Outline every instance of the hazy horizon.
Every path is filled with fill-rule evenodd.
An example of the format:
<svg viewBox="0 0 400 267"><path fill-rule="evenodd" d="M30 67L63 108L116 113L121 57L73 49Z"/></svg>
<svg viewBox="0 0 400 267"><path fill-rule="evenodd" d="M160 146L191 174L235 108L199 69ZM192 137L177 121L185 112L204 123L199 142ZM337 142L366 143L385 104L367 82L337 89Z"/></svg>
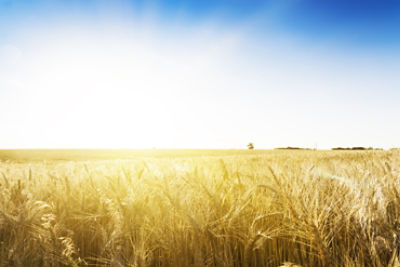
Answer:
<svg viewBox="0 0 400 267"><path fill-rule="evenodd" d="M249 141L255 143L255 148L298 147L320 148L364 146L384 148L399 147L400 126L396 123L400 110L400 81L397 76L400 72L400 2L391 0L383 2L370 0L328 1L305 0L295 1L262 0L176 1L78 1L0 0L0 121L2 128L0 135L0 148L177 148L214 148L243 149Z"/></svg>

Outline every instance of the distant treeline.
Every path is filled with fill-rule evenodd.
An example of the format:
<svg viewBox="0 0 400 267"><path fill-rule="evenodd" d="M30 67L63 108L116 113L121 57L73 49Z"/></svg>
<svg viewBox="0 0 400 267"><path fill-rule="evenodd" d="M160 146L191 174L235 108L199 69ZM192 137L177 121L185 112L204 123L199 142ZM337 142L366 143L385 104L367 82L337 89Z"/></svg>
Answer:
<svg viewBox="0 0 400 267"><path fill-rule="evenodd" d="M306 148L296 147L292 147L288 146L290 147L279 147L274 149L287 150L313 150L310 148Z"/></svg>
<svg viewBox="0 0 400 267"><path fill-rule="evenodd" d="M365 147L334 147L336 148L332 148L332 150L384 150L381 148Z"/></svg>
<svg viewBox="0 0 400 267"><path fill-rule="evenodd" d="M333 147L335 148L331 148L331 150L383 150L382 148L364 147ZM315 150L317 149L308 148L296 147L292 147L288 146L290 147L279 147L274 149L281 150Z"/></svg>

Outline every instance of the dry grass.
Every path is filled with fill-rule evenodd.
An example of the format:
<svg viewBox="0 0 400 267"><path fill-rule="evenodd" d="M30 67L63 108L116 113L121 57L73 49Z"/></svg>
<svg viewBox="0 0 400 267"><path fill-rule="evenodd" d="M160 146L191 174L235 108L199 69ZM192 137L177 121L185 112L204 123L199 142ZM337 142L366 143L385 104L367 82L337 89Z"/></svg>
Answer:
<svg viewBox="0 0 400 267"><path fill-rule="evenodd" d="M0 163L0 266L222 266L399 266L400 204L400 153L395 151L342 152L306 151L271 151L260 153L241 153L197 157L161 158L98 161L4 161Z"/></svg>

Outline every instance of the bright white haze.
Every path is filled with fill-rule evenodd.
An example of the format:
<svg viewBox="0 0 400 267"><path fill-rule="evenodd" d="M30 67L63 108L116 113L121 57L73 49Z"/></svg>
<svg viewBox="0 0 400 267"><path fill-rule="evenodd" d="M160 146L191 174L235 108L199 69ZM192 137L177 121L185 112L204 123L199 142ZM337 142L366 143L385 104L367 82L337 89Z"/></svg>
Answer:
<svg viewBox="0 0 400 267"><path fill-rule="evenodd" d="M97 24L89 23L84 18L75 18L74 23L54 19L52 23L21 24L15 27L6 40L0 40L0 148L245 148L248 142L253 142L257 148L270 148L282 146L294 146L328 148L335 146L372 146L388 148L399 145L400 127L397 122L400 109L398 104L400 81L396 76L399 65L392 58L378 54L366 57L365 52L312 43L270 30L269 37L259 37L250 30L252 21L231 27L211 19L192 25L161 23L154 14L140 21L119 19L111 15Z"/></svg>

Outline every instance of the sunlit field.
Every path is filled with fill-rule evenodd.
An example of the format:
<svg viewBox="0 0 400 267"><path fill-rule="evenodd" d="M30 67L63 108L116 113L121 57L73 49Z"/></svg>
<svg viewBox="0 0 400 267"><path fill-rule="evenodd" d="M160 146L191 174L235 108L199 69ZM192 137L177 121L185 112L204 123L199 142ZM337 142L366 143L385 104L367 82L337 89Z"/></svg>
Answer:
<svg viewBox="0 0 400 267"><path fill-rule="evenodd" d="M1 151L0 171L0 266L249 266L400 266L398 256L400 228L400 153L396 151L302 151L275 150L271 151L222 150L164 151Z"/></svg>

